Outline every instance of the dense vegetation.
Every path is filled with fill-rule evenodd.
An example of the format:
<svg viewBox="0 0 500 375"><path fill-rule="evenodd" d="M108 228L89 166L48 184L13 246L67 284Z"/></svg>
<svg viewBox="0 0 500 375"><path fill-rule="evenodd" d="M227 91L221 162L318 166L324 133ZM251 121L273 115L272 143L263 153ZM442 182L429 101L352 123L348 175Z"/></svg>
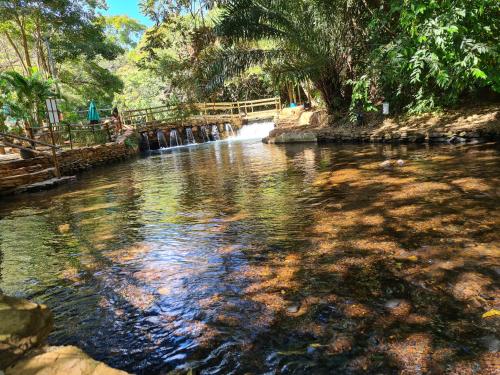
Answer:
<svg viewBox="0 0 500 375"><path fill-rule="evenodd" d="M156 23L149 29L125 16L105 17L101 15L105 2L96 0L0 0L0 36L1 104L8 104L12 115L39 123L43 115L43 98L48 95L61 95L68 112L85 108L89 100L94 99L100 108L115 106L130 107L152 106L167 102L249 99L279 95L288 103L309 99L333 112L345 113L361 102L369 110L387 99L398 111L423 112L457 104L461 101L495 97L500 90L500 3L496 0L445 0L417 1L377 0L229 0L223 1L145 0L141 2L143 12ZM46 88L32 104L26 105L22 87L22 77L27 81L39 83ZM15 81L12 70L20 75Z"/></svg>

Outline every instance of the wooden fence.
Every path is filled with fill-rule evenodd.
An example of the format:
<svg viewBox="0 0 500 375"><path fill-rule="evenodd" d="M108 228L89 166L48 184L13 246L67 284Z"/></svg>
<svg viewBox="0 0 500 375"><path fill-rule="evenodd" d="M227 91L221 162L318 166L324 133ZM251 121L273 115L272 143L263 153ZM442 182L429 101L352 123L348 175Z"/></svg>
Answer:
<svg viewBox="0 0 500 375"><path fill-rule="evenodd" d="M175 105L166 105L162 106L122 111L122 120L125 125L141 126L155 121L169 124L188 123L195 121L201 121L206 123L215 122L231 122L239 120L249 120L274 117L281 109L281 101L279 97L263 99L248 101L226 102L202 103L183 103Z"/></svg>

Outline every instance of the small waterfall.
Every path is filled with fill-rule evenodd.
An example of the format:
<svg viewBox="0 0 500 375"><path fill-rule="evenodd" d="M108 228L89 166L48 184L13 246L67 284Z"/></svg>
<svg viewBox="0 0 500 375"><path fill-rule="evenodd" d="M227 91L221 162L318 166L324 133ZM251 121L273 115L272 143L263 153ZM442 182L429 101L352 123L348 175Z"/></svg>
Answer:
<svg viewBox="0 0 500 375"><path fill-rule="evenodd" d="M235 134L232 125L230 123L226 123L225 126L225 130L228 136L228 138L234 138Z"/></svg>
<svg viewBox="0 0 500 375"><path fill-rule="evenodd" d="M210 138L208 132L208 130L206 126L201 126L200 129L201 135L203 142L210 142Z"/></svg>
<svg viewBox="0 0 500 375"><path fill-rule="evenodd" d="M182 144L179 139L178 134L176 129L172 129L170 132L170 147L178 146L182 145Z"/></svg>
<svg viewBox="0 0 500 375"><path fill-rule="evenodd" d="M158 130L157 132L157 136L158 142L160 148L164 148L168 147L168 143L166 139L165 135L162 130Z"/></svg>
<svg viewBox="0 0 500 375"><path fill-rule="evenodd" d="M186 132L187 142L188 145L192 144L196 144L196 141L194 135L192 131L192 128L186 128Z"/></svg>
<svg viewBox="0 0 500 375"><path fill-rule="evenodd" d="M216 141L220 140L219 130L218 129L217 125L213 124L211 128L211 132L213 140Z"/></svg>
<svg viewBox="0 0 500 375"><path fill-rule="evenodd" d="M140 147L141 151L148 152L150 151L150 143L148 135L145 131L144 133L140 133Z"/></svg>
<svg viewBox="0 0 500 375"><path fill-rule="evenodd" d="M238 135L234 139L240 140L261 139L269 135L269 132L274 129L275 125L274 122L264 121L266 122L256 122L245 125L239 130Z"/></svg>

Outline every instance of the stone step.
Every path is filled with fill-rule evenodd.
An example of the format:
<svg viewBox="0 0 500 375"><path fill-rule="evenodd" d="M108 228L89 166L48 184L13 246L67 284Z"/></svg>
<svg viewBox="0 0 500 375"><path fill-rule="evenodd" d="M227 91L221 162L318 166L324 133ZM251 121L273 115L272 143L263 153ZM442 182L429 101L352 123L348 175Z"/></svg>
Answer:
<svg viewBox="0 0 500 375"><path fill-rule="evenodd" d="M4 189L13 188L17 186L27 185L46 180L53 178L55 175L55 168L47 168L45 169L39 170L29 173L24 173L16 175L12 175L0 178L0 188Z"/></svg>
<svg viewBox="0 0 500 375"><path fill-rule="evenodd" d="M41 164L35 164L33 165L5 170L0 170L0 179L7 177L32 173L43 170L44 169L48 167Z"/></svg>
<svg viewBox="0 0 500 375"><path fill-rule="evenodd" d="M42 181L26 185L21 186L16 188L12 193L16 194L20 193L29 192L34 192L48 190L57 186L76 181L76 176L64 176L56 179L56 177Z"/></svg>
<svg viewBox="0 0 500 375"><path fill-rule="evenodd" d="M42 156L43 157L37 157L30 159L20 159L9 160L4 162L0 162L0 174L10 170L21 168L37 164L41 165L45 167L48 167L52 165L50 159Z"/></svg>

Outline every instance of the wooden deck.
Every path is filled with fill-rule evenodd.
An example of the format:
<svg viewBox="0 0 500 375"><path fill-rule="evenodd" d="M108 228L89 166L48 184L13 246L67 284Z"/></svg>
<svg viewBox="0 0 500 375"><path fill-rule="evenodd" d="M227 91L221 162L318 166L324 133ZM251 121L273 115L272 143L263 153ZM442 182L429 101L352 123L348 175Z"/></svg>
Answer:
<svg viewBox="0 0 500 375"><path fill-rule="evenodd" d="M234 126L239 127L248 122L275 118L279 113L281 109L281 101L279 97L269 98L250 101L226 102L204 103L183 103L176 105L167 105L163 106L122 111L122 121L125 125L132 126L139 131L146 130L157 127L184 127L197 126L211 124L222 124L229 123Z"/></svg>

